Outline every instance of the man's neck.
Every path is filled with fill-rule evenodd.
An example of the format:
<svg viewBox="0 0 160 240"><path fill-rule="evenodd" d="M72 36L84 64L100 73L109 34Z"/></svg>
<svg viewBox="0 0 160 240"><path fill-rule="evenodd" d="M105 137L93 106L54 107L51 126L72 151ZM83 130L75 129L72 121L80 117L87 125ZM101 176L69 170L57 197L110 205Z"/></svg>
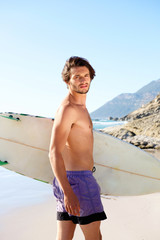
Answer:
<svg viewBox="0 0 160 240"><path fill-rule="evenodd" d="M86 94L81 94L74 92L69 92L69 98L70 102L74 104L79 105L86 107Z"/></svg>

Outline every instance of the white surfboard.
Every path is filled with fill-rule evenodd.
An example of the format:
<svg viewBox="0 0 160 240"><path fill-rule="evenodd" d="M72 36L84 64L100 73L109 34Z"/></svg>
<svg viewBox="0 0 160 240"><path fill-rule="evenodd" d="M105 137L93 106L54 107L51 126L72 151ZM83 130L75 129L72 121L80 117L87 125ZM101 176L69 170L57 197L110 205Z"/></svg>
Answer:
<svg viewBox="0 0 160 240"><path fill-rule="evenodd" d="M103 193L111 195L138 195L156 192L160 192L160 161L144 151L128 143L106 134L98 132L94 132L94 156L96 169L95 176L97 180L100 184ZM102 180L105 179L105 181Z"/></svg>
<svg viewBox="0 0 160 240"><path fill-rule="evenodd" d="M160 161L144 151L132 145L106 134L94 131L94 157L96 172L94 173L95 177L100 185L102 194L111 195L138 195L156 192L160 192ZM33 178L38 179L52 183L53 175L48 156L48 152L52 127L53 125L53 120L48 118L44 118L27 115L13 114L6 113L4 114L0 114L0 161L8 161L7 168Z"/></svg>

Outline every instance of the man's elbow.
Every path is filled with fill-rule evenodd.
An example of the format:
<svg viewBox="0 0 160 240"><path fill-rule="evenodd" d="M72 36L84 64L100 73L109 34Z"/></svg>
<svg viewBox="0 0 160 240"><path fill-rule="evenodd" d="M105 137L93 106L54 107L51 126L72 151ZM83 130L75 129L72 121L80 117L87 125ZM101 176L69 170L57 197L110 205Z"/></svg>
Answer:
<svg viewBox="0 0 160 240"><path fill-rule="evenodd" d="M52 161L57 158L60 153L59 152L56 148L53 148L49 150L49 152L48 156L50 161Z"/></svg>
<svg viewBox="0 0 160 240"><path fill-rule="evenodd" d="M50 161L51 161L51 158L52 160L55 155L55 150L54 149L50 149L49 152L48 156Z"/></svg>

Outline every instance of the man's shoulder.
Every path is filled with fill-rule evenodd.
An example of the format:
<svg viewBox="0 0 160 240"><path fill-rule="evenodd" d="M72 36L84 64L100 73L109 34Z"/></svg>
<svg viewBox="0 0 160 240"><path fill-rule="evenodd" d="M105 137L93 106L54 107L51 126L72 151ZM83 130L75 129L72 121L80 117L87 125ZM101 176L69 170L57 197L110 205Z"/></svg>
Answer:
<svg viewBox="0 0 160 240"><path fill-rule="evenodd" d="M59 107L56 114L55 118L66 119L67 119L69 120L71 117L72 119L76 117L76 110L74 106L68 101L63 101Z"/></svg>
<svg viewBox="0 0 160 240"><path fill-rule="evenodd" d="M57 112L61 114L65 114L74 113L75 112L75 108L69 101L67 102L62 102L57 111Z"/></svg>

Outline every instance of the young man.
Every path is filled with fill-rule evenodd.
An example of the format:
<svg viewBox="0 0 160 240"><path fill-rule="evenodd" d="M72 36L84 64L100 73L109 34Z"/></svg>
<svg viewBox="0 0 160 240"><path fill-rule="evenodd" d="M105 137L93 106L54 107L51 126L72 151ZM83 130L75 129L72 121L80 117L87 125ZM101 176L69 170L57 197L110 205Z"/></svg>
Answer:
<svg viewBox="0 0 160 240"><path fill-rule="evenodd" d="M52 132L49 155L51 164L55 177L53 183L54 194L56 198L57 202L57 240L72 240L74 233L76 224L80 224L82 230L86 240L98 240L102 239L100 231L100 221L106 219L100 197L100 189L95 179L92 174L93 164L93 141L92 122L86 107L86 95L89 89L91 82L95 75L95 71L94 70L87 60L79 57L71 57L66 63L62 72L62 76L69 90L68 94L61 104L56 114Z"/></svg>

